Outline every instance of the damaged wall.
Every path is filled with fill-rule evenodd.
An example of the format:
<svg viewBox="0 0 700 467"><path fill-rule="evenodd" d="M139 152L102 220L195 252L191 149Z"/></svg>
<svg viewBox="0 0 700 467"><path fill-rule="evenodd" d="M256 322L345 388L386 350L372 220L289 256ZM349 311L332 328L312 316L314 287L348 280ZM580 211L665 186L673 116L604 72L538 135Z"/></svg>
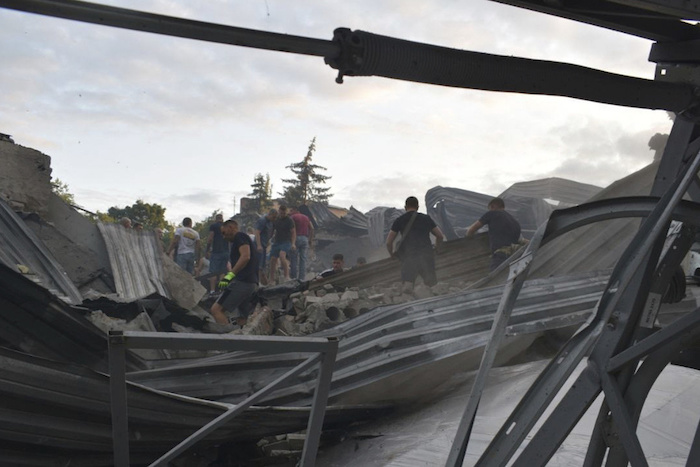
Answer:
<svg viewBox="0 0 700 467"><path fill-rule="evenodd" d="M21 146L8 141L0 141L0 195L16 211L36 212L40 214L47 213L48 200L51 194L51 178L50 157L36 150Z"/></svg>

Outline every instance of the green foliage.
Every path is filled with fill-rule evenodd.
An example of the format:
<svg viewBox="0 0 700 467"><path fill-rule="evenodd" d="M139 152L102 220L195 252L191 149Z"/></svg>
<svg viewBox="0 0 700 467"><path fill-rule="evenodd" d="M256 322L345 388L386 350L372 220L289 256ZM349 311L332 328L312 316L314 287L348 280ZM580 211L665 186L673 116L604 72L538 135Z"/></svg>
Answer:
<svg viewBox="0 0 700 467"><path fill-rule="evenodd" d="M75 205L75 200L73 194L69 192L69 186L57 178L51 180L51 184L52 192L58 196L67 204L71 205Z"/></svg>
<svg viewBox="0 0 700 467"><path fill-rule="evenodd" d="M272 186L271 186L269 173L264 176L259 172L255 177L252 185L253 191L247 195L253 198L254 202L254 209L259 213L263 213L271 208L273 204L272 199Z"/></svg>
<svg viewBox="0 0 700 467"><path fill-rule="evenodd" d="M165 208L158 204L154 204L146 203L141 200L137 200L133 205L122 208L116 207L109 207L107 215L116 222L123 217L129 217L132 221L132 225L137 222L142 224L145 230L149 230L157 228L166 229L170 226L165 219ZM103 215L101 212L97 214Z"/></svg>
<svg viewBox="0 0 700 467"><path fill-rule="evenodd" d="M306 155L302 161L286 166L295 174L295 178L281 180L288 184L281 193L287 205L291 206L295 206L313 201L327 204L331 194L329 193L330 187L322 187L331 177L318 173L319 170L327 170L326 168L312 163L312 158L316 148L315 136L311 141Z"/></svg>

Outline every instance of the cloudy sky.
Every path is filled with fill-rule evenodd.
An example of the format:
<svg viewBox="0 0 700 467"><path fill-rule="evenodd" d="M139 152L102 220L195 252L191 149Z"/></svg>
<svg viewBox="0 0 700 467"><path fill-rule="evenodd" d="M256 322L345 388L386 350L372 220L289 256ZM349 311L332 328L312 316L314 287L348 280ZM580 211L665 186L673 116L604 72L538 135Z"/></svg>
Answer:
<svg viewBox="0 0 700 467"><path fill-rule="evenodd" d="M0 9L0 42L3 52L0 74L0 132L12 135L16 143L36 149L52 157L53 176L68 184L78 204L92 211L128 205L139 199L165 206L168 220L179 222L186 214L199 221L218 208L228 216L250 190L256 173L270 174L275 194L283 190L282 179L292 175L285 166L302 160L313 137L318 142L314 162L327 168L333 195L331 204L367 211L376 206L402 207L405 196L414 195L422 199L429 188L441 185L496 195L516 182L555 176L603 186L648 164L653 156L647 145L652 134L669 132L671 124L666 112L623 108L558 97L520 95L450 88L372 77L346 78L342 86L333 82L337 73L319 58L202 42L93 25ZM652 80L655 66L646 59L652 42L484 0L362 1L210 0L201 3L182 0L101 0L105 4L209 22L320 39L331 39L335 27L347 27L409 40L473 51L566 62Z"/></svg>

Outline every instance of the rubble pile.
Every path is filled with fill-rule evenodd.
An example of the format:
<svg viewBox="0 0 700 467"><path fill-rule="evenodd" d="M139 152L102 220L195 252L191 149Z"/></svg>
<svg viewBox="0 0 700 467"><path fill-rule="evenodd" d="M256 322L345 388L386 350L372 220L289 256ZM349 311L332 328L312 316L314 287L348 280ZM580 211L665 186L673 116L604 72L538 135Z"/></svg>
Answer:
<svg viewBox="0 0 700 467"><path fill-rule="evenodd" d="M458 281L442 282L430 287L419 282L415 287L407 288L402 282L374 285L366 288L354 287L341 288L328 283L317 289L294 293L289 297L291 301L291 310L274 320L275 335L292 336L302 336L329 329L342 322L354 318L382 305L401 304L417 300L440 296L461 291L467 286L468 282Z"/></svg>

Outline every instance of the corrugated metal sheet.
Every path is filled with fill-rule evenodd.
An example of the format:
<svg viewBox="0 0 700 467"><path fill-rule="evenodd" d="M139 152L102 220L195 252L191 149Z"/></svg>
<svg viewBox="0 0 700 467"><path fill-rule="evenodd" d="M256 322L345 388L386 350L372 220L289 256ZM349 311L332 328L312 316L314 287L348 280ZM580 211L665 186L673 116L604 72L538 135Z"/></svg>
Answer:
<svg viewBox="0 0 700 467"><path fill-rule="evenodd" d="M0 345L20 350L37 356L81 364L100 371L107 371L107 336L84 316L88 310L68 305L57 298L44 288L0 263ZM146 367L142 360L129 352L128 364L133 369Z"/></svg>
<svg viewBox="0 0 700 467"><path fill-rule="evenodd" d="M600 192L602 188L594 185L586 184L555 177L537 180L516 183L507 189L499 196L505 199L515 197L538 198L554 200L559 202L559 208L574 206L585 202Z"/></svg>
<svg viewBox="0 0 700 467"><path fill-rule="evenodd" d="M640 220L634 218L610 220L582 227L555 239L540 249L534 259L529 277L546 277L554 275L563 275L612 268L639 228ZM612 184L593 197L590 201L628 196L649 195L658 167L657 162L652 164ZM508 273L507 269L499 274L495 274L482 284L484 286L504 283Z"/></svg>
<svg viewBox="0 0 700 467"><path fill-rule="evenodd" d="M405 212L406 210L387 207L375 207L367 213L368 223L368 232L372 246L377 247L384 245L389 231L393 222Z"/></svg>
<svg viewBox="0 0 700 467"><path fill-rule="evenodd" d="M448 240L463 237L467 228L481 217L487 210L488 202L494 197L483 194L460 189L437 186L426 192L425 201L427 212L439 226ZM546 221L553 208L541 197L526 198L512 196L506 202L506 210L512 214L520 223L523 236L529 239L539 225Z"/></svg>
<svg viewBox="0 0 700 467"><path fill-rule="evenodd" d="M157 293L168 298L172 298L166 284L163 269L162 258L163 254L160 242L152 231L138 231L131 229L126 229L118 224L110 224L98 223L98 227L105 241L114 279L117 295L125 301L133 301Z"/></svg>
<svg viewBox="0 0 700 467"><path fill-rule="evenodd" d="M443 243L440 252L436 257L436 273L439 281L457 280L466 282L470 282L482 279L489 274L491 253L488 244L488 235L482 233L469 238L461 238ZM370 263L362 267L349 270L326 279L311 284L312 290L328 283L343 287L367 287L379 284L388 284L401 281L400 274L400 263L397 259L389 258Z"/></svg>
<svg viewBox="0 0 700 467"><path fill-rule="evenodd" d="M64 269L56 260L40 239L4 201L0 198L0 262L4 264L16 272L19 272L18 265L26 266L31 271L27 276L66 302L79 305L82 301L82 295L68 277Z"/></svg>
<svg viewBox="0 0 700 467"><path fill-rule="evenodd" d="M0 406L0 465L32 465L113 466L110 404L109 377L74 364L60 363L0 348L0 396L4 402ZM196 399L155 391L128 382L127 391L131 462L140 464L152 462L191 434L229 409L231 405ZM252 407L210 434L199 446L225 441L256 440L265 436L300 431L306 427L310 408ZM326 413L325 424L327 428L352 420L372 418L385 414L388 409L379 407L330 407Z"/></svg>
<svg viewBox="0 0 700 467"><path fill-rule="evenodd" d="M383 306L314 336L338 336L340 341L331 390L331 403L396 402L429 394L455 367L464 370L478 367L481 353L489 338L493 317L501 298L502 286L474 291L468 291L397 305ZM271 381L303 359L302 355L259 356L249 353L232 353L174 365L170 362L163 362L164 368L134 372L129 375L129 379L152 387L197 397L235 403ZM608 278L607 272L561 278L550 278L527 282L521 293L510 322L508 339L501 351L501 362L523 351L541 332L550 329L570 328L584 322L595 305ZM264 402L277 405L307 405L313 392L313 371L290 381L287 386L269 395ZM425 379L420 388L401 387L401 383L416 377Z"/></svg>

